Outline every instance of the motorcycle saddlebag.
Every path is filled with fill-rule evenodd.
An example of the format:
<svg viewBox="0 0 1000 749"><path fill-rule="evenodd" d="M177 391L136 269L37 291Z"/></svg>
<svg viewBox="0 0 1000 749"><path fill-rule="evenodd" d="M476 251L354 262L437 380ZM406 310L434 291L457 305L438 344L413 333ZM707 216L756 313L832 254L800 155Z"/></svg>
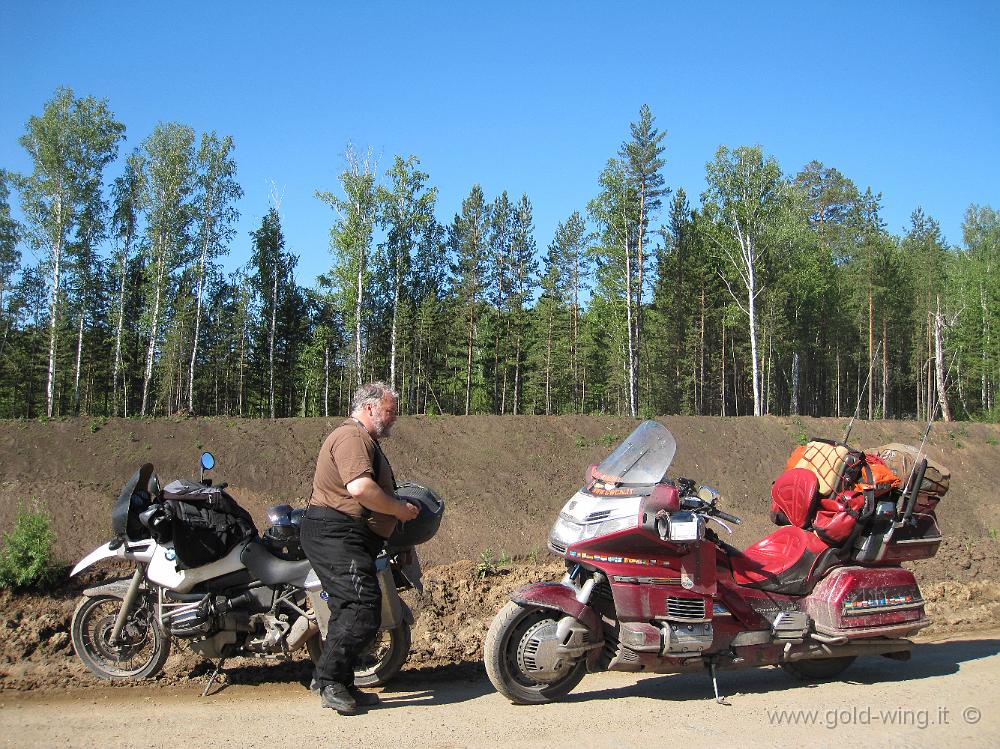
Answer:
<svg viewBox="0 0 1000 749"><path fill-rule="evenodd" d="M258 536L258 531L249 513L219 487L209 487L193 482L179 480L167 485L163 491L163 502L171 518L173 542L176 555L176 565L179 570L201 566L222 558L240 542Z"/></svg>
<svg viewBox="0 0 1000 749"><path fill-rule="evenodd" d="M839 548L850 538L856 527L865 502L863 492L843 492L833 497L821 499L812 524L813 529L817 536L831 547Z"/></svg>

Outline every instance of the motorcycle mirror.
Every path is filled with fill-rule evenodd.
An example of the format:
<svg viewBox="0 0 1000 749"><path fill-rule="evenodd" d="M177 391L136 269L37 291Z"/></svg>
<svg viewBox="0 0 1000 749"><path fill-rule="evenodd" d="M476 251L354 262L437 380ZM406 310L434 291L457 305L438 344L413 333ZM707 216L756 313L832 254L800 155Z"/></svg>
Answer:
<svg viewBox="0 0 1000 749"><path fill-rule="evenodd" d="M706 486L702 486L698 492L698 497L702 500L708 503L715 503L720 497L720 493L712 487Z"/></svg>
<svg viewBox="0 0 1000 749"><path fill-rule="evenodd" d="M588 466L585 475L585 483L588 487L594 480L594 473L597 467L597 464L592 464Z"/></svg>
<svg viewBox="0 0 1000 749"><path fill-rule="evenodd" d="M215 459L212 453L207 451L202 453L200 460L200 463L203 470L212 470L215 466Z"/></svg>

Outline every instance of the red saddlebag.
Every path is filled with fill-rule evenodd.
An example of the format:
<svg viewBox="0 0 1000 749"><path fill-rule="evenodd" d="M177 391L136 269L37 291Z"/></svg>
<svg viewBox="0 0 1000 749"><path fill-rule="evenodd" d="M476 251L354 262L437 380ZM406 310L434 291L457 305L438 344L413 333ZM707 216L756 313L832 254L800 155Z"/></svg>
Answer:
<svg viewBox="0 0 1000 749"><path fill-rule="evenodd" d="M851 537L855 530L865 504L865 498L863 492L847 491L830 498L824 498L819 501L819 506L812 523L813 530L819 538L831 547L840 547Z"/></svg>

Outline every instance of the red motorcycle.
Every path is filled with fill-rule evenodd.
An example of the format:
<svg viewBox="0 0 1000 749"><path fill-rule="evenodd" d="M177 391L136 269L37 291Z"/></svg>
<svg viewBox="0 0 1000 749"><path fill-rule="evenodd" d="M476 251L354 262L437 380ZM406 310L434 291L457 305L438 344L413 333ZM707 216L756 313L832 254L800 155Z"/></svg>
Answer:
<svg viewBox="0 0 1000 749"><path fill-rule="evenodd" d="M516 704L538 704L560 699L579 683L585 673L606 670L662 674L707 668L720 702L716 669L778 665L798 678L819 679L836 677L860 655L879 655L898 660L909 660L912 644L907 638L929 623L916 580L899 562L934 556L942 539L933 511L937 498L926 491L927 460L910 454L910 476L890 484L872 479L871 469L880 460L837 443L811 442L812 458L832 456L831 474L804 462L782 474L772 487L772 519L785 525L743 551L724 543L708 523L727 528L741 520L720 510L717 491L667 474L676 451L675 437L659 422L645 421L602 464L588 468L586 485L565 504L549 534L548 549L566 559L568 571L561 582L538 582L518 590L493 621L485 642L485 665L494 688Z"/></svg>

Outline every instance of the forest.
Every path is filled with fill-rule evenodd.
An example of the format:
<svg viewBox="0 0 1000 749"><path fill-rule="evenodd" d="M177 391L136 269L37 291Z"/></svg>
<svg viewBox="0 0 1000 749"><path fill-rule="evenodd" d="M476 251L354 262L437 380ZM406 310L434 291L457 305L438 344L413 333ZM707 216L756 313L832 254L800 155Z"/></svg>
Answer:
<svg viewBox="0 0 1000 749"><path fill-rule="evenodd" d="M79 96L61 86L40 112L28 116L20 143L30 157L30 174L0 169L0 418L145 417L179 414L276 418L343 415L358 381L382 379L400 391L402 413L454 414L793 415L932 419L997 421L1000 416L1000 214L986 204L967 207L961 246L947 245L936 220L915 206L904 236L891 234L881 216L882 194L815 160L790 173L759 146L720 147L707 157L704 192L697 197L665 182L666 135L644 104L594 180L593 197L559 223L552 237L537 238L530 195L487 195L474 183L453 217L441 216L437 190L416 155L396 156L380 167L370 152L349 147L338 185L316 185L316 198L330 207L329 268L307 289L296 282L297 256L286 247L280 197L274 193L261 223L247 236L235 236L241 191L232 137L162 122L129 153L120 155L125 132L106 99ZM244 266L226 268L232 248L250 249Z"/></svg>

